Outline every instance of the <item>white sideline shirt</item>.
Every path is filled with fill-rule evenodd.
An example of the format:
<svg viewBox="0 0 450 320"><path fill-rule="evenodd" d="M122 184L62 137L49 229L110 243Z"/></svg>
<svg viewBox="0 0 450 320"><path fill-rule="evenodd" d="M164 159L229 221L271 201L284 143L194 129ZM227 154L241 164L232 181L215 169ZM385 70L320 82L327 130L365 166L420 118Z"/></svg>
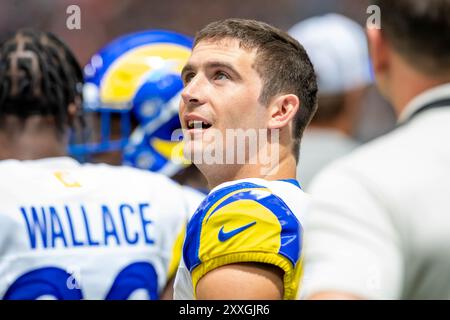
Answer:
<svg viewBox="0 0 450 320"><path fill-rule="evenodd" d="M411 116L423 106L438 101L447 101L450 97L450 83L424 92L410 102L400 117L400 126L392 132L356 150L349 155L332 163L313 180L310 191L313 197L313 204L305 222L305 269L302 298L319 292L334 291L353 294L367 299L450 299L450 100L445 107L428 109Z"/></svg>

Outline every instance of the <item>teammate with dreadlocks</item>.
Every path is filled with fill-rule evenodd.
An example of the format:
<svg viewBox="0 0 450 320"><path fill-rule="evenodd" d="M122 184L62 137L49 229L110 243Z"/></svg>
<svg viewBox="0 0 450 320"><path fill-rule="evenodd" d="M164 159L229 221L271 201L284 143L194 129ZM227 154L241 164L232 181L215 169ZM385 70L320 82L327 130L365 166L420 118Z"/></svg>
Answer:
<svg viewBox="0 0 450 320"><path fill-rule="evenodd" d="M79 65L64 43L51 34L40 34L31 30L23 30L4 42L1 48L0 55L2 62L0 66L0 76L2 80L0 84L0 142L2 147L0 151L0 158L34 159L49 156L59 156L65 154L65 142L63 138L66 132L66 125L74 125L77 117L82 123L81 110L81 97L82 75Z"/></svg>
<svg viewBox="0 0 450 320"><path fill-rule="evenodd" d="M34 299L45 298L68 299L100 299L159 298L170 275L169 265L175 240L191 207L197 205L187 201L181 188L164 176L131 168L88 164L82 165L65 155L70 129L83 127L81 102L82 72L72 53L58 38L51 34L32 30L20 30L0 44L0 299Z"/></svg>

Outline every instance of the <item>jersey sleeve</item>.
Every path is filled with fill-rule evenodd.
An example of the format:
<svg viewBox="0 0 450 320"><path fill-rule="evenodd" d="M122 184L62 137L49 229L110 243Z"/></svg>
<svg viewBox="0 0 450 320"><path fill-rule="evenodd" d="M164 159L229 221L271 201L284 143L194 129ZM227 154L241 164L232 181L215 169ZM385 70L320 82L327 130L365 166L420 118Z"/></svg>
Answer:
<svg viewBox="0 0 450 320"><path fill-rule="evenodd" d="M234 186L216 194L210 195L201 205L189 223L183 251L183 256L186 266L191 273L194 293L199 279L210 271L224 265L243 262L254 262L271 264L280 267L284 272L284 299L292 299L296 297L301 273L301 265L302 227L294 214L281 199L266 188L248 184Z"/></svg>
<svg viewBox="0 0 450 320"><path fill-rule="evenodd" d="M347 166L333 164L324 171L313 181L309 190L312 196L311 210L308 214L305 223L305 270L302 287L302 298L326 291L331 291L351 294L369 299L400 299L403 265L403 261L399 236L384 201L385 197L379 194L379 188L374 186L369 180Z"/></svg>

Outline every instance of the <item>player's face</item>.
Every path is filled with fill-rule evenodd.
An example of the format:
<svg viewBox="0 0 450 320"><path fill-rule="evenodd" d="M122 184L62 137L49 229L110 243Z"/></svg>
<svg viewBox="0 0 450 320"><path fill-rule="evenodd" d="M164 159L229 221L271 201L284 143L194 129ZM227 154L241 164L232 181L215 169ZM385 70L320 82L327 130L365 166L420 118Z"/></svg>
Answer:
<svg viewBox="0 0 450 320"><path fill-rule="evenodd" d="M212 140L209 136L214 132L220 132L225 139L228 129L263 129L267 127L268 109L260 103L258 99L263 85L262 80L254 67L256 50L240 49L238 39L226 39L218 41L205 40L198 43L195 47L189 60L182 73L184 88L180 105L180 118L183 129L186 129L190 137L189 142L185 145L185 149L190 149L191 152L206 148L210 145ZM220 145L215 144L215 148L220 148ZM193 144L200 141L202 144ZM225 149L225 142L222 148Z"/></svg>

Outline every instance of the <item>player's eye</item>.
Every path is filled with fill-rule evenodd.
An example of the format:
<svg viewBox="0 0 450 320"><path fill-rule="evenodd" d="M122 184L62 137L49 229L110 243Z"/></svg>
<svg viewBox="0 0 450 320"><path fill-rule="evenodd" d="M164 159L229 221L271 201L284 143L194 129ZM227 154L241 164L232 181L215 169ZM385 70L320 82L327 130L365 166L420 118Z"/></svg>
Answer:
<svg viewBox="0 0 450 320"><path fill-rule="evenodd" d="M214 75L213 79L216 80L225 80L230 79L229 75L226 73L222 71L217 71Z"/></svg>
<svg viewBox="0 0 450 320"><path fill-rule="evenodd" d="M183 81L184 85L188 84L192 79L195 75L195 73L191 72L187 73L183 76Z"/></svg>

